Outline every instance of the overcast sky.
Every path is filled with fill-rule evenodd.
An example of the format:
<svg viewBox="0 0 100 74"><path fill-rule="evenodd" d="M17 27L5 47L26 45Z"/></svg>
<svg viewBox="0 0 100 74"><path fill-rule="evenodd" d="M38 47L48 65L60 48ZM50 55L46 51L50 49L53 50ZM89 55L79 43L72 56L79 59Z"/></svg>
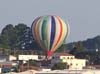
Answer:
<svg viewBox="0 0 100 74"><path fill-rule="evenodd" d="M0 0L0 33L2 29L2 28L6 26L7 24L11 24L16 25L19 23L24 23L28 25L29 26L31 26L32 23L35 18L41 15L57 15L63 18L67 23L68 20L70 27L70 34L67 40L67 42L71 42L81 40L86 40L87 38L91 38L96 36L99 35L100 35L100 0Z"/></svg>

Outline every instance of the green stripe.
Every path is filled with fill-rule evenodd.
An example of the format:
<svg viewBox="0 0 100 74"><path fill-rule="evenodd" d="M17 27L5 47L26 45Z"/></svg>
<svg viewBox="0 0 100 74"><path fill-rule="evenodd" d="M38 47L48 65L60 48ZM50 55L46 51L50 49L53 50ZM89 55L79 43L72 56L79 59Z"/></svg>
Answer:
<svg viewBox="0 0 100 74"><path fill-rule="evenodd" d="M48 16L45 16L42 24L42 38L45 48L47 48L47 41L46 36L47 38L46 33L46 27L48 20Z"/></svg>

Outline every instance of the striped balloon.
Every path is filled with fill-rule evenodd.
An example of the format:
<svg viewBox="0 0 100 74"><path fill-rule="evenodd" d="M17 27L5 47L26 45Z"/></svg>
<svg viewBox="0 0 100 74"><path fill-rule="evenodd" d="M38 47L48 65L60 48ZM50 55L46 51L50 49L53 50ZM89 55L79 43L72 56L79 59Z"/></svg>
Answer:
<svg viewBox="0 0 100 74"><path fill-rule="evenodd" d="M61 45L67 36L68 36L69 32L69 25L68 24L64 24L66 23L58 16L52 16L48 15L50 16L41 16L35 19L33 23L32 24L32 33L34 38L38 44L41 48L47 50L48 57L49 56L51 56L56 49L61 46Z"/></svg>

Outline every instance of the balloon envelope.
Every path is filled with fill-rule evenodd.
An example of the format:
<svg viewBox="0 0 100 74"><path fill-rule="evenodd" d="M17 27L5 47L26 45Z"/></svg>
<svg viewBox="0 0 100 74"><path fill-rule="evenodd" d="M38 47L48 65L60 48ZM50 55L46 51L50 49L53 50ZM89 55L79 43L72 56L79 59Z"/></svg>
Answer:
<svg viewBox="0 0 100 74"><path fill-rule="evenodd" d="M54 53L52 52L55 52L57 48L59 48L67 36L68 36L69 32L69 25L68 24L64 24L66 23L58 16L52 16L48 15L50 16L41 16L35 19L32 24L32 33L34 38L38 44L41 48L47 51L48 56L50 56Z"/></svg>

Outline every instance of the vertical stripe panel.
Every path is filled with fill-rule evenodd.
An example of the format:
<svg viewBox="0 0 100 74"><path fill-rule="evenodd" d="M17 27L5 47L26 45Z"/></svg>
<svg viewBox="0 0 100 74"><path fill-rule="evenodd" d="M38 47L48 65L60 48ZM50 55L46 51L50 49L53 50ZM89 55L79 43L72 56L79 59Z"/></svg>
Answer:
<svg viewBox="0 0 100 74"><path fill-rule="evenodd" d="M41 19L41 21L38 28L39 30L39 35L41 42L42 40L42 35L41 30L42 32L42 27L43 17L39 18Z"/></svg>
<svg viewBox="0 0 100 74"><path fill-rule="evenodd" d="M48 20L46 32L47 34L46 38L47 36L47 40L48 48L46 49L50 50L50 41L51 29L51 17L49 17Z"/></svg>
<svg viewBox="0 0 100 74"><path fill-rule="evenodd" d="M58 38L60 34L60 28L61 30L60 24L56 16L54 16L55 18L55 33L54 42L52 46L51 51L55 49L54 48L58 40Z"/></svg>
<svg viewBox="0 0 100 74"><path fill-rule="evenodd" d="M56 47L60 46L59 45L60 40L62 35L62 29L63 31L62 23L59 19L57 16L57 18L60 24L60 32L57 42L54 47L53 51L55 51Z"/></svg>
<svg viewBox="0 0 100 74"><path fill-rule="evenodd" d="M35 34L36 40L38 44L41 48L45 48L44 47L40 40L39 33L39 29L38 29L40 25L41 19L39 19L36 24L35 29Z"/></svg>
<svg viewBox="0 0 100 74"><path fill-rule="evenodd" d="M66 24L62 21L62 19L58 17L59 20L62 25L62 35L57 45L53 51L54 51L60 47L64 40L67 33L67 28Z"/></svg>
<svg viewBox="0 0 100 74"><path fill-rule="evenodd" d="M31 24L33 24L32 27L32 31L34 39L36 40L36 31L35 30L37 22L39 18L38 18Z"/></svg>
<svg viewBox="0 0 100 74"><path fill-rule="evenodd" d="M44 19L42 25L42 39L45 47L47 50L47 44L46 31L47 21L48 17L46 16L42 19Z"/></svg>
<svg viewBox="0 0 100 74"><path fill-rule="evenodd" d="M51 16L51 31L50 44L50 50L52 46L54 41L55 35L55 20L53 16Z"/></svg>

